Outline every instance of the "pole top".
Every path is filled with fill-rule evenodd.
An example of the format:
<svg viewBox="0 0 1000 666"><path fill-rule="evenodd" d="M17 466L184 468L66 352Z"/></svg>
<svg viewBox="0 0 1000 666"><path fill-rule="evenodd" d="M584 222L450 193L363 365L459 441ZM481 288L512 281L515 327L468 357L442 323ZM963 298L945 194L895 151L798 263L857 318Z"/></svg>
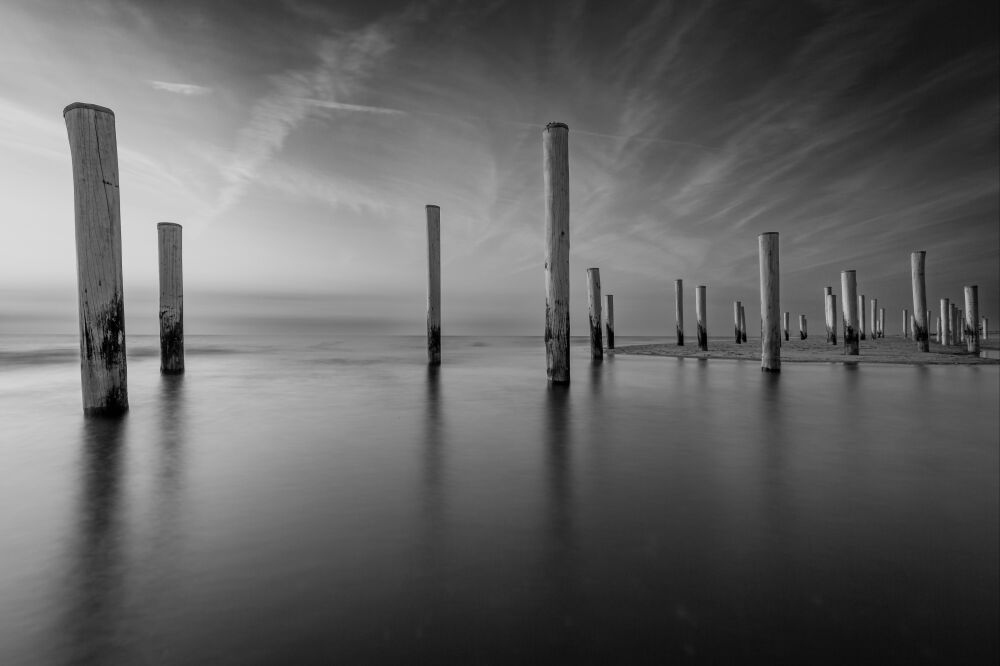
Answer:
<svg viewBox="0 0 1000 666"><path fill-rule="evenodd" d="M560 122L550 122L545 126L545 130L548 130L556 128L560 128L568 130L568 125L564 123Z"/></svg>
<svg viewBox="0 0 1000 666"><path fill-rule="evenodd" d="M428 204L424 207L428 209L434 208L435 209L440 209L440 206L438 205L432 204Z"/></svg>
<svg viewBox="0 0 1000 666"><path fill-rule="evenodd" d="M842 271L842 274L852 273L856 273L856 269L846 269Z"/></svg>
<svg viewBox="0 0 1000 666"><path fill-rule="evenodd" d="M759 235L762 236L766 236L773 235L777 236L778 234L778 232L770 231L772 232L764 232Z"/></svg>
<svg viewBox="0 0 1000 666"><path fill-rule="evenodd" d="M157 228L166 227L173 227L182 228L182 225L178 224L179 223L167 222L161 222L157 223Z"/></svg>
<svg viewBox="0 0 1000 666"><path fill-rule="evenodd" d="M65 116L69 111L80 108L93 110L98 112L107 113L114 117L114 112L109 108L94 104L79 102L74 102L64 108L63 115Z"/></svg>
<svg viewBox="0 0 1000 666"><path fill-rule="evenodd" d="M599 268L597 267L590 267L586 269L588 272L593 271L599 271Z"/></svg>

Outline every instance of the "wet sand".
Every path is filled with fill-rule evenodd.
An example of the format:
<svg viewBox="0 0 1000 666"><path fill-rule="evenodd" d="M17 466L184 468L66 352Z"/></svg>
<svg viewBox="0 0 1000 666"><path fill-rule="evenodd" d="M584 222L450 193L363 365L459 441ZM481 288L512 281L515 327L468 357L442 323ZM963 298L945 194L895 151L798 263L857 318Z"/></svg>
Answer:
<svg viewBox="0 0 1000 666"><path fill-rule="evenodd" d="M827 343L823 334L803 340L795 338L782 343L781 358L782 362L871 363L906 364L913 365L1000 365L1000 360L993 358L982 358L966 351L964 346L942 346L931 340L929 353L917 352L915 341L896 337L861 341L859 356L845 356L842 342L835 346ZM687 344L681 347L672 342L621 347L613 351L618 354L700 358L713 358L760 361L761 348L759 339L751 339L741 345L731 341L711 339L708 351L700 352L695 344ZM999 341L991 340L982 344L984 350L997 349Z"/></svg>

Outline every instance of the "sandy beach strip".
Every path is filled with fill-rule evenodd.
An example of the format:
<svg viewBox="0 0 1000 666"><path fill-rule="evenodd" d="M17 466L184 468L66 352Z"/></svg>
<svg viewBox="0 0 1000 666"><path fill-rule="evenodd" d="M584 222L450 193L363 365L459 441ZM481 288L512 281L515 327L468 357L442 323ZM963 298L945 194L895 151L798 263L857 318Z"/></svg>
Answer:
<svg viewBox="0 0 1000 666"><path fill-rule="evenodd" d="M782 343L780 359L784 362L869 363L923 365L1000 365L1000 359L984 358L966 351L964 346L942 346L931 340L929 353L917 352L915 341L896 337L861 341L859 356L845 356L843 344L832 345L825 342L825 335L804 340L794 339ZM698 350L696 345L691 344L680 347L672 342L629 346L617 348L613 353L620 354L708 359L713 358L754 361L760 363L761 348L759 339L751 339L747 343L737 344L733 341L711 340L708 351L704 352ZM997 343L992 340L983 345L983 349L997 349Z"/></svg>

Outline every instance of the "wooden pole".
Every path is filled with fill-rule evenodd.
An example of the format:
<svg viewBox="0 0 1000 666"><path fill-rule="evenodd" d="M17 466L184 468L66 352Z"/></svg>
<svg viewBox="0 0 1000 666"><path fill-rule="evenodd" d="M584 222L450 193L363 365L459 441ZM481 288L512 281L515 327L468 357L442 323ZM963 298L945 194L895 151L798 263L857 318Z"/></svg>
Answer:
<svg viewBox="0 0 1000 666"><path fill-rule="evenodd" d="M956 331L956 343L960 345L965 342L964 319L964 314L962 309L956 307L956 325L954 330Z"/></svg>
<svg viewBox="0 0 1000 666"><path fill-rule="evenodd" d="M790 312L785 311L783 315L783 332L785 341L790 341L790 332L789 334L790 326Z"/></svg>
<svg viewBox="0 0 1000 666"><path fill-rule="evenodd" d="M940 315L935 318L936 322L936 339L938 344L942 344L943 340L942 327L942 321Z"/></svg>
<svg viewBox="0 0 1000 666"><path fill-rule="evenodd" d="M69 139L73 173L78 285L82 393L84 412L88 415L117 415L128 411L126 348L125 342L118 165L114 112L93 104L73 103L63 111Z"/></svg>
<svg viewBox="0 0 1000 666"><path fill-rule="evenodd" d="M857 313L856 270L844 270L841 274L843 320L844 350L845 355L859 355L859 335L857 329L858 317Z"/></svg>
<svg viewBox="0 0 1000 666"><path fill-rule="evenodd" d="M904 339L909 339L910 315L908 309L903 309L903 335Z"/></svg>
<svg viewBox="0 0 1000 666"><path fill-rule="evenodd" d="M568 383L570 379L570 344L569 218L568 125L555 122L547 125L543 131L543 165L545 216L545 265L546 311L545 341L547 364L547 378L554 383Z"/></svg>
<svg viewBox="0 0 1000 666"><path fill-rule="evenodd" d="M590 348L592 360L603 360L601 288L599 268L587 268L587 279L589 314Z"/></svg>
<svg viewBox="0 0 1000 666"><path fill-rule="evenodd" d="M740 301L734 301L734 318L735 340L737 344L740 344L742 340L741 327L740 329L741 319L741 311L742 305Z"/></svg>
<svg viewBox="0 0 1000 666"><path fill-rule="evenodd" d="M878 303L878 299L872 297L870 300L870 333L872 341L878 337L877 325Z"/></svg>
<svg viewBox="0 0 1000 666"><path fill-rule="evenodd" d="M181 374L185 370L184 347L183 306L182 237L182 227L178 224L166 222L157 223L159 270L159 306L161 374Z"/></svg>
<svg viewBox="0 0 1000 666"><path fill-rule="evenodd" d="M952 317L949 299L943 297L940 301L940 325L939 340L940 344L947 345L951 344L950 326Z"/></svg>
<svg viewBox="0 0 1000 666"><path fill-rule="evenodd" d="M983 316L981 326L981 336L982 340L989 340L988 318L984 317Z"/></svg>
<svg viewBox="0 0 1000 666"><path fill-rule="evenodd" d="M683 299L683 279L677 279L674 281L675 301L675 316L676 324L677 346L684 346Z"/></svg>
<svg viewBox="0 0 1000 666"><path fill-rule="evenodd" d="M837 341L836 328L837 330L836 317L836 295L832 293L832 287L826 287L825 302L825 309L827 333L827 342L836 345Z"/></svg>
<svg viewBox="0 0 1000 666"><path fill-rule="evenodd" d="M761 359L761 370L765 372L779 372L781 367L780 354L780 282L779 259L779 236L777 232L768 232L758 235L760 290L760 301L762 324ZM787 328L787 315L785 320Z"/></svg>
<svg viewBox="0 0 1000 666"><path fill-rule="evenodd" d="M800 340L803 340L807 339L807 324L806 315L800 313L799 320L800 336Z"/></svg>
<svg viewBox="0 0 1000 666"><path fill-rule="evenodd" d="M879 338L884 338L885 308L879 308L878 325L878 334Z"/></svg>
<svg viewBox="0 0 1000 666"><path fill-rule="evenodd" d="M425 205L426 216L428 257L427 335L427 344L428 364L433 365L441 365L441 306L440 283L440 208L436 205Z"/></svg>
<svg viewBox="0 0 1000 666"><path fill-rule="evenodd" d="M614 337L615 333L614 326L614 314L613 295L609 294L606 297L606 311L605 315L606 319L606 328L607 346L609 350L613 350L615 347L615 341Z"/></svg>
<svg viewBox="0 0 1000 666"><path fill-rule="evenodd" d="M916 342L918 351L923 352L929 352L929 334L930 312L927 308L925 272L926 251L911 252L911 273L913 308L914 316L913 337Z"/></svg>
<svg viewBox="0 0 1000 666"><path fill-rule="evenodd" d="M950 302L949 340L951 345L956 345L960 344L958 308L954 302Z"/></svg>
<svg viewBox="0 0 1000 666"><path fill-rule="evenodd" d="M740 326L741 342L745 343L747 341L746 324L745 307L741 302L740 307Z"/></svg>
<svg viewBox="0 0 1000 666"><path fill-rule="evenodd" d="M865 314L866 296L862 294L858 296L858 324L859 340L866 340L866 335L865 331L866 327L866 316Z"/></svg>
<svg viewBox="0 0 1000 666"><path fill-rule="evenodd" d="M703 351L707 351L707 342L706 305L706 286L701 285L696 287L696 299L695 303L696 309L697 341L699 350Z"/></svg>

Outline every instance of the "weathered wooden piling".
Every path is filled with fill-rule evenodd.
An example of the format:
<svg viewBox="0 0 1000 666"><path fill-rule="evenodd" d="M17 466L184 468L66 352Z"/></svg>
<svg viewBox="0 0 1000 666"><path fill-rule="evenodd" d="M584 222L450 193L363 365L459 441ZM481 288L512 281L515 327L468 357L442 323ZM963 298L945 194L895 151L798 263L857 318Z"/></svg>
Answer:
<svg viewBox="0 0 1000 666"><path fill-rule="evenodd" d="M949 340L951 345L956 345L960 344L959 319L957 306L954 302L950 302Z"/></svg>
<svg viewBox="0 0 1000 666"><path fill-rule="evenodd" d="M674 283L675 299L675 316L676 326L677 346L684 346L683 299L683 279L675 279Z"/></svg>
<svg viewBox="0 0 1000 666"><path fill-rule="evenodd" d="M741 302L740 307L740 324L741 342L746 343L747 341L746 324L745 307Z"/></svg>
<svg viewBox="0 0 1000 666"><path fill-rule="evenodd" d="M569 221L568 125L555 122L547 125L543 131L543 168L545 211L545 239L546 316L545 337L548 379L554 383L568 383L570 379L570 340Z"/></svg>
<svg viewBox="0 0 1000 666"><path fill-rule="evenodd" d="M985 340L989 340L988 318L984 317L983 316L981 326L981 339L985 341Z"/></svg>
<svg viewBox="0 0 1000 666"><path fill-rule="evenodd" d="M430 204L425 206L426 216L428 259L427 321L427 344L428 364L438 366L441 362L441 342L440 259L440 208L436 205Z"/></svg>
<svg viewBox="0 0 1000 666"><path fill-rule="evenodd" d="M603 360L602 315L601 290L599 268L587 268L587 284L588 292L590 344L592 360Z"/></svg>
<svg viewBox="0 0 1000 666"><path fill-rule="evenodd" d="M82 392L84 412L88 415L117 415L128 411L126 348L125 342L118 165L114 112L93 104L75 103L65 107L63 114L68 133L72 162L77 260Z"/></svg>
<svg viewBox="0 0 1000 666"><path fill-rule="evenodd" d="M783 332L785 341L790 341L790 332L789 334L790 326L790 312L785 311L783 315Z"/></svg>
<svg viewBox="0 0 1000 666"><path fill-rule="evenodd" d="M606 332L607 348L612 351L615 347L615 341L614 308L613 295L609 294L606 297L606 309L605 313L606 325Z"/></svg>
<svg viewBox="0 0 1000 666"><path fill-rule="evenodd" d="M182 227L178 224L166 222L157 223L159 271L160 370L162 374L181 374L185 370L184 347L182 247Z"/></svg>
<svg viewBox="0 0 1000 666"><path fill-rule="evenodd" d="M760 301L762 325L761 358L761 370L765 372L779 372L781 367L780 354L780 294L779 237L778 232L766 232L758 235L760 290ZM787 316L785 319L787 328Z"/></svg>
<svg viewBox="0 0 1000 666"><path fill-rule="evenodd" d="M856 270L844 270L841 274L843 321L844 355L859 355L859 334L857 329L858 319L857 311L856 276Z"/></svg>
<svg viewBox="0 0 1000 666"><path fill-rule="evenodd" d="M870 336L873 341L878 338L878 328L877 324L878 316L878 298L870 298Z"/></svg>
<svg viewBox="0 0 1000 666"><path fill-rule="evenodd" d="M827 333L827 342L834 345L837 345L836 327L836 300L835 296L832 292L832 287L824 287L825 311L825 317Z"/></svg>
<svg viewBox="0 0 1000 666"><path fill-rule="evenodd" d="M909 339L910 315L908 309L903 309L903 339Z"/></svg>
<svg viewBox="0 0 1000 666"><path fill-rule="evenodd" d="M951 345L951 340L950 329L952 317L950 303L948 298L940 298L940 320L939 343L943 345Z"/></svg>
<svg viewBox="0 0 1000 666"><path fill-rule="evenodd" d="M806 315L800 313L799 320L800 336L800 340L804 340L807 339L807 322Z"/></svg>
<svg viewBox="0 0 1000 666"><path fill-rule="evenodd" d="M707 326L706 319L707 315L706 304L706 286L701 285L696 287L696 297L695 301L697 334L697 342L699 350L703 351L707 351Z"/></svg>
<svg viewBox="0 0 1000 666"><path fill-rule="evenodd" d="M858 296L858 324L859 340L866 340L866 335L865 331L866 327L866 317L865 312L866 296L862 294Z"/></svg>
<svg viewBox="0 0 1000 666"><path fill-rule="evenodd" d="M914 316L913 337L916 342L918 351L923 352L929 352L929 334L930 312L927 308L925 272L926 251L911 252L911 273L913 308Z"/></svg>
<svg viewBox="0 0 1000 666"><path fill-rule="evenodd" d="M878 338L884 338L885 311L885 308L879 308L878 319Z"/></svg>
<svg viewBox="0 0 1000 666"><path fill-rule="evenodd" d="M735 340L736 344L740 344L742 341L742 335L740 326L741 322L741 311L742 305L740 301L734 301L734 326Z"/></svg>
<svg viewBox="0 0 1000 666"><path fill-rule="evenodd" d="M942 320L940 316L936 316L936 339L939 345L943 343Z"/></svg>

